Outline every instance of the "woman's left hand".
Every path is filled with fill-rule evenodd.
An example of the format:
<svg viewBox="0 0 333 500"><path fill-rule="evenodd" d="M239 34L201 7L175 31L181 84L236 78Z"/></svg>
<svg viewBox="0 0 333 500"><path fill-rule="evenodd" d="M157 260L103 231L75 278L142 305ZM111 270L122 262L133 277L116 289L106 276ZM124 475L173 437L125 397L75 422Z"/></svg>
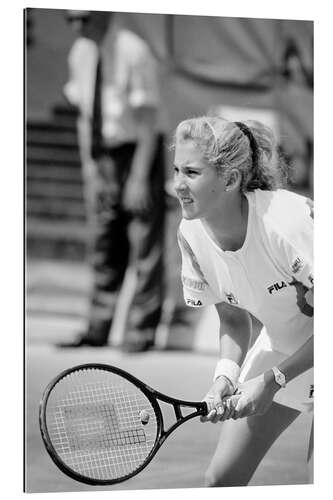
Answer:
<svg viewBox="0 0 333 500"><path fill-rule="evenodd" d="M237 393L240 394L231 417L236 419L252 415L262 415L268 410L272 403L275 394L279 388L274 379L271 376L267 381L263 373L257 377L249 380L239 385Z"/></svg>

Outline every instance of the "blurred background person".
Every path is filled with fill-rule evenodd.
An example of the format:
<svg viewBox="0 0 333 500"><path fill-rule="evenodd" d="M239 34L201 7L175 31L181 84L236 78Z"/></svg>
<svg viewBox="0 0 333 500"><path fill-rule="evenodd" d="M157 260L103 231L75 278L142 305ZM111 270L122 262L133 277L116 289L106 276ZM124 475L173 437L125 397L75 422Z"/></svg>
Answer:
<svg viewBox="0 0 333 500"><path fill-rule="evenodd" d="M87 329L71 341L58 343L58 347L103 346L107 344L121 286L130 262L134 266L136 273L135 288L130 306L129 328L121 348L128 352L145 351L154 345L155 330L160 320L163 297L163 245L165 212L164 199L164 172L163 139L159 126L159 109L158 68L148 46L139 36L120 26L114 13L81 11L68 11L68 19L78 36L70 51L68 62L70 78L64 89L67 100L79 109L78 126L78 137L84 184L85 197L90 235L90 257L93 280Z"/></svg>

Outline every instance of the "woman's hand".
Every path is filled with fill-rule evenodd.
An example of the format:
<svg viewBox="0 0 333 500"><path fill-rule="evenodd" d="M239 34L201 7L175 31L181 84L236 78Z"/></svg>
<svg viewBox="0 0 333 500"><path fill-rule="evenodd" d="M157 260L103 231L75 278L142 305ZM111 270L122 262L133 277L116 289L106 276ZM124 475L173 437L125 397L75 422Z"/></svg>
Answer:
<svg viewBox="0 0 333 500"><path fill-rule="evenodd" d="M231 418L236 419L252 415L262 415L268 410L272 403L275 394L280 388L271 374L262 374L257 377L240 384L237 390L238 399L233 409Z"/></svg>
<svg viewBox="0 0 333 500"><path fill-rule="evenodd" d="M208 414L200 418L201 422L208 422L216 423L219 421L225 420L229 418L238 400L238 396L233 397L237 399L235 401L231 398L226 397L231 396L234 392L234 388L228 379L224 376L220 376L216 380L203 400L207 403L208 410Z"/></svg>

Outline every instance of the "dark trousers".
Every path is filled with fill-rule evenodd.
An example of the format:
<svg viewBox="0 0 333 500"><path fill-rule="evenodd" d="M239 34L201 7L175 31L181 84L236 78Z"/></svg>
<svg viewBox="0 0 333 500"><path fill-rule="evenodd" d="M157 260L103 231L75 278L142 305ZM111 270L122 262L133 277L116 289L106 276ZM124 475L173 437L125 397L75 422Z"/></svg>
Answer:
<svg viewBox="0 0 333 500"><path fill-rule="evenodd" d="M124 187L130 171L131 164L135 150L135 144L126 144L116 148L108 149L96 159L94 173L91 184L86 191L90 191L89 224L91 231L91 264L93 271L93 283L91 297L88 336L97 341L105 341L109 334L120 288L129 263L135 267L137 276L136 288L130 309L129 328L150 336L149 340L153 340L154 331L160 321L163 297L163 276L164 272L163 255L165 208L164 185L165 170L163 148L163 138L159 137L150 172L150 192L153 205L149 213L131 214L122 207L122 196Z"/></svg>

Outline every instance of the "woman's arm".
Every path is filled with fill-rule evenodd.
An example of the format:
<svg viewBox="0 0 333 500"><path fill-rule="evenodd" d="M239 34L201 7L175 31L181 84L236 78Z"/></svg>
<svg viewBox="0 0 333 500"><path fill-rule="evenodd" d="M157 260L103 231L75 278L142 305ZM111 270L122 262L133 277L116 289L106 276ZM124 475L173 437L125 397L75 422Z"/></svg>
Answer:
<svg viewBox="0 0 333 500"><path fill-rule="evenodd" d="M252 324L250 315L247 311L237 308L226 303L220 303L215 306L220 319L220 358L226 358L230 359L241 366L248 350L252 329Z"/></svg>
<svg viewBox="0 0 333 500"><path fill-rule="evenodd" d="M287 383L312 367L313 367L313 336L311 336L296 352L287 358L277 366L281 372L285 375L286 383ZM264 377L267 386L271 386L272 390L280 388L275 381L274 375L271 369L267 372L265 372Z"/></svg>
<svg viewBox="0 0 333 500"><path fill-rule="evenodd" d="M204 399L208 406L209 412L207 416L200 418L204 422L209 421L214 423L219 420L223 420L228 417L228 412L226 412L222 401L223 397L233 394L237 380L232 380L230 369L231 364L231 372L234 364L235 369L239 371L248 349L251 334L252 326L251 318L248 312L225 303L220 303L215 306L220 320L220 359L215 372L215 380Z"/></svg>
<svg viewBox="0 0 333 500"><path fill-rule="evenodd" d="M313 335L293 354L280 363L278 367L285 376L287 383L293 379L313 366ZM313 307L313 300L314 288L308 291L308 295L307 299Z"/></svg>
<svg viewBox="0 0 333 500"><path fill-rule="evenodd" d="M239 394L230 398L230 404L231 410L228 416L236 419L252 415L262 415L268 410L272 403L275 393L279 390L283 390L276 381L272 370L270 369L260 375L241 384L238 389ZM313 337L311 337L294 353L277 366L285 376L287 382L299 375L313 366Z"/></svg>
<svg viewBox="0 0 333 500"><path fill-rule="evenodd" d="M272 403L275 394L279 389L283 390L275 380L273 371L270 369L257 377L247 381L238 388L241 394L238 400L232 397L234 404L231 403L235 410L229 414L234 418L239 418L250 415L258 414L262 414L266 412ZM277 366L285 376L287 383L313 366L313 336L311 336L301 347ZM309 292L311 295L310 299L313 299L313 288Z"/></svg>

